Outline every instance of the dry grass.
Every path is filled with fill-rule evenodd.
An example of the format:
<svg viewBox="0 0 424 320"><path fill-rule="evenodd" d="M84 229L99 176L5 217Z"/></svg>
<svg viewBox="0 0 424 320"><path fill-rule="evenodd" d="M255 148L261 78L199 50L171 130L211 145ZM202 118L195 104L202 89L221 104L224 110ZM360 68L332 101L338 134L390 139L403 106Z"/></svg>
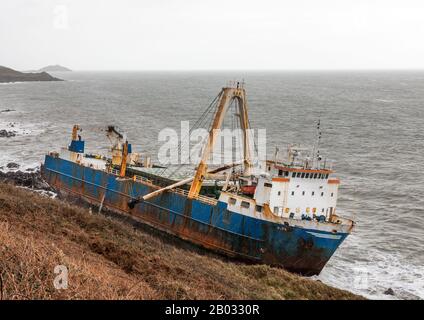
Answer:
<svg viewBox="0 0 424 320"><path fill-rule="evenodd" d="M74 206L58 200L47 199L31 192L10 185L0 184L0 293L2 299L354 299L361 298L348 292L333 288L319 282L299 277L283 270L262 265L248 265L227 261L210 254L202 254L173 245L171 241L145 231L135 230L131 225L96 214L90 214L86 209ZM69 285L67 290L56 290L53 285L55 265L65 265L69 270Z"/></svg>

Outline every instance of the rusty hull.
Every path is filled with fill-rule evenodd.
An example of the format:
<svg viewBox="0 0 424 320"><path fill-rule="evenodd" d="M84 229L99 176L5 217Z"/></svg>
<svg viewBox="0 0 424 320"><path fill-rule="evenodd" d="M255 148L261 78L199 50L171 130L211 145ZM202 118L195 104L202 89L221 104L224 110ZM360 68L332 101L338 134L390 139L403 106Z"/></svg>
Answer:
<svg viewBox="0 0 424 320"><path fill-rule="evenodd" d="M130 209L128 205L129 201L158 189L155 185L126 178L121 178L103 171L90 168L53 156L47 155L42 170L43 177L51 186L60 192L69 193L97 206L101 206L121 214L128 214L140 221L153 227L203 247L228 256L281 267L293 272L308 276L318 274L347 235L339 233L336 238L333 234L329 234L251 217L227 210L227 203L219 202L215 205L194 199L189 199L185 196L174 192L166 192L155 198L136 205L134 209Z"/></svg>

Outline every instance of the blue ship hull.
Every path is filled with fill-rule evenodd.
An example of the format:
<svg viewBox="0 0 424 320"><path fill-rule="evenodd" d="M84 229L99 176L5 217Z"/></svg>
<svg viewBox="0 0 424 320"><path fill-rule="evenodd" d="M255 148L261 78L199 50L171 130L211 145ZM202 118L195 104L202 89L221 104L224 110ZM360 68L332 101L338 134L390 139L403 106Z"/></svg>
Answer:
<svg viewBox="0 0 424 320"><path fill-rule="evenodd" d="M172 192L167 192L147 202L143 202L137 205L131 210L128 206L128 201L156 190L153 186L128 179L120 179L116 176L103 171L90 168L60 158L47 155L42 170L43 177L54 188L60 192L77 196L90 203L120 213L129 214L144 223L206 248L229 256L282 267L290 271L309 276L319 273L348 234L339 232L335 236L333 232L305 228L256 218L228 210L226 203L218 201L216 205L209 204L198 200L189 199L183 195Z"/></svg>

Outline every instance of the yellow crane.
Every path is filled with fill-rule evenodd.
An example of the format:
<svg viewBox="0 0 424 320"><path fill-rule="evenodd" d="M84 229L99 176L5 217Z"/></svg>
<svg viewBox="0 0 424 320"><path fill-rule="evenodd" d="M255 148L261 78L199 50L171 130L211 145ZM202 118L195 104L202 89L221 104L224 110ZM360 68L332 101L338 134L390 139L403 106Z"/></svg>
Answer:
<svg viewBox="0 0 424 320"><path fill-rule="evenodd" d="M244 88L238 82L236 87L224 87L219 94L218 106L215 113L211 128L209 132L208 139L199 164L197 168L194 176L180 181L166 187L157 190L146 195L133 200L128 203L131 209L138 203L152 198L159 195L164 192L185 184L192 182L191 187L188 194L188 198L195 199L199 194L204 180L206 176L220 172L238 165L240 163L232 163L208 172L207 162L216 142L216 140L223 123L225 115L234 100L238 103L240 118L239 116L240 126L243 132L243 154L244 176L251 176L252 164L250 150L249 131L250 127L249 123L247 106L246 93Z"/></svg>
<svg viewBox="0 0 424 320"><path fill-rule="evenodd" d="M237 99L240 117L239 118L240 124L243 134L243 149L244 175L250 175L251 173L252 165L250 152L249 131L250 126L249 125L246 95L245 89L238 83L236 87L227 87L223 88L220 95L219 102L209 134L208 139L195 175L189 191L188 197L193 199L199 195L203 181L207 172L207 162L214 147L218 135L223 123L225 115L233 101Z"/></svg>

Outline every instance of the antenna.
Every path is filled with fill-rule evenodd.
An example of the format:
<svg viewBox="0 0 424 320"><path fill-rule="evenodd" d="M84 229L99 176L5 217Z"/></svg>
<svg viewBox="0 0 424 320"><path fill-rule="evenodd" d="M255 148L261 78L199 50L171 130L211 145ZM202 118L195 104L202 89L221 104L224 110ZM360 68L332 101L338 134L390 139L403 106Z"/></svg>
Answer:
<svg viewBox="0 0 424 320"><path fill-rule="evenodd" d="M317 145L316 143L317 148L316 157L317 163L317 167L318 167L320 160L321 162L321 157L319 151L319 147L322 134L321 127L321 122L320 117L319 115L317 126Z"/></svg>
<svg viewBox="0 0 424 320"><path fill-rule="evenodd" d="M319 147L322 134L321 129L321 124L320 115L321 115L320 113L318 118L317 125L317 136L316 141L314 144L312 152L312 165L313 167L316 162L316 167L318 167L319 163L320 160L321 162L321 157L319 153Z"/></svg>
<svg viewBox="0 0 424 320"><path fill-rule="evenodd" d="M274 163L277 164L279 152L279 149L276 145L275 149L274 158Z"/></svg>

